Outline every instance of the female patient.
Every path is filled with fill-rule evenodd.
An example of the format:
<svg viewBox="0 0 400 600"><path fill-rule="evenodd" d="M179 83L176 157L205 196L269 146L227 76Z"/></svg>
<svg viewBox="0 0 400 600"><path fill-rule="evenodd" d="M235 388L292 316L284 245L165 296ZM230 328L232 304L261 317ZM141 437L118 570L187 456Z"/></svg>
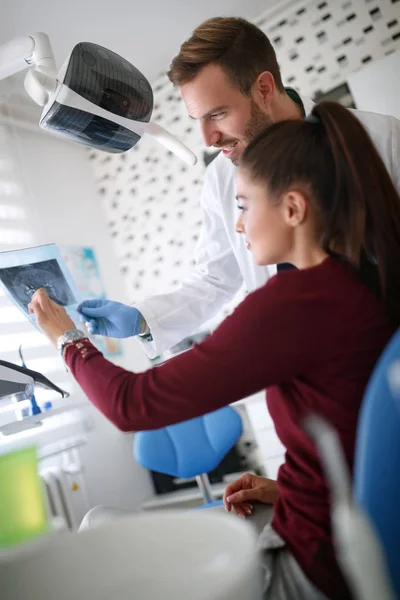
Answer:
<svg viewBox="0 0 400 600"><path fill-rule="evenodd" d="M274 503L274 514L270 529L274 534L273 571L267 598L330 598L343 600L350 597L335 558L331 533L329 496L317 450L302 429L302 418L312 411L321 414L337 429L350 469L353 465L356 424L364 389L375 362L400 321L400 200L379 156L363 127L346 109L330 102L315 106L312 116L304 121L277 122L259 134L246 149L237 172L238 232L244 235L256 264L292 263L296 269L281 272L261 288L249 295L209 338L190 351L144 373L136 374L109 363L87 339L63 347L65 361L88 398L120 429L127 431L159 428L209 412L266 388L268 409L287 452L276 483L264 479L254 492L247 490L247 499ZM29 309L36 314L39 326L52 343L75 325L61 307L51 302L43 290L36 291ZM236 502L241 497L224 497L227 508L243 514L251 511L250 504ZM230 493L255 485L243 479L231 487ZM363 264L370 265L369 276L366 280Z"/></svg>

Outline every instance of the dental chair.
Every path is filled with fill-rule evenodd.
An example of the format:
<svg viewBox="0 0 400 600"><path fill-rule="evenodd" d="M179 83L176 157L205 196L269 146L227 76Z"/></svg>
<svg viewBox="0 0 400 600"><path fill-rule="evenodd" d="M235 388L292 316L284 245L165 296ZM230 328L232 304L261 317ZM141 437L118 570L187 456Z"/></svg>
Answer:
<svg viewBox="0 0 400 600"><path fill-rule="evenodd" d="M365 393L359 419L356 445L353 492L341 447L335 432L325 421L317 417L309 417L305 423L305 427L317 444L331 489L333 502L332 523L339 561L357 600L394 600L400 597L400 428L400 328L388 344L374 370Z"/></svg>
<svg viewBox="0 0 400 600"><path fill-rule="evenodd" d="M195 477L203 498L204 507L208 507L221 505L223 501L215 501L207 473L215 469L221 461L238 440L242 432L242 423L239 415L231 406L227 406L202 416L156 430L137 432L134 437L133 448L134 457L139 464L150 470L185 479Z"/></svg>
<svg viewBox="0 0 400 600"><path fill-rule="evenodd" d="M176 600L261 600L261 579L256 547L256 535L248 524L239 519L231 519L225 515L216 515L206 511L179 513L174 511L169 513L144 514L119 519L101 527L80 533L62 533L5 553L0 552L0 587L2 600L19 600L25 598L49 600Z"/></svg>

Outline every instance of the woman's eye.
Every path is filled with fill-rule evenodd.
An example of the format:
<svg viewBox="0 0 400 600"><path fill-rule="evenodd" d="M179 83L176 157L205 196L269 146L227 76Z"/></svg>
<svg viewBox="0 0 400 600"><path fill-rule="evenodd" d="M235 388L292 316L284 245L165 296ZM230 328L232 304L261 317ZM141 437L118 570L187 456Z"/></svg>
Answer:
<svg viewBox="0 0 400 600"><path fill-rule="evenodd" d="M247 210L246 207L242 206L243 205L239 205L237 206L238 210L245 212Z"/></svg>

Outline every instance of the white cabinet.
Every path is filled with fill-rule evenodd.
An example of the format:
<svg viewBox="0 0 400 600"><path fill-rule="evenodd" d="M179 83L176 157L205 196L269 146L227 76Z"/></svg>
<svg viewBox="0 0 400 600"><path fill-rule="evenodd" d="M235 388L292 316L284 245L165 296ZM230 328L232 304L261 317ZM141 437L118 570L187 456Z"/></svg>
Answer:
<svg viewBox="0 0 400 600"><path fill-rule="evenodd" d="M258 446L259 454L261 460L265 471L266 476L272 479L276 479L277 472L284 459L285 448L278 438L271 418L266 405L266 396L265 391L256 394L246 399L244 403L249 420L253 430L255 440Z"/></svg>
<svg viewBox="0 0 400 600"><path fill-rule="evenodd" d="M272 420L267 409L265 391L256 394L248 398L245 403L246 409L249 419L254 431L257 431L274 427Z"/></svg>
<svg viewBox="0 0 400 600"><path fill-rule="evenodd" d="M277 478L278 471L281 465L283 464L284 460L284 456L282 455L274 458L268 459L265 463L265 468L266 476L271 479L276 480Z"/></svg>
<svg viewBox="0 0 400 600"><path fill-rule="evenodd" d="M257 432L257 438L259 450L264 461L283 455L285 451L284 447L280 441L274 429L268 429L266 430L261 430Z"/></svg>

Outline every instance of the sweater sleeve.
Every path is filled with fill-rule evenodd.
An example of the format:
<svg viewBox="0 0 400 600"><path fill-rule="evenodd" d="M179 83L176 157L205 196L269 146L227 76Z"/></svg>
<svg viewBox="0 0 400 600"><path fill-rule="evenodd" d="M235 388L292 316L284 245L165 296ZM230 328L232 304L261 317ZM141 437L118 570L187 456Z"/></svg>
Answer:
<svg viewBox="0 0 400 600"><path fill-rule="evenodd" d="M276 277L260 289L249 295L212 335L199 345L159 366L138 374L123 369L106 360L88 341L70 346L65 353L65 359L79 385L92 403L122 431L154 429L202 415L250 395L269 386L291 379L306 368L317 352L309 327L310 320L290 293L283 297Z"/></svg>

